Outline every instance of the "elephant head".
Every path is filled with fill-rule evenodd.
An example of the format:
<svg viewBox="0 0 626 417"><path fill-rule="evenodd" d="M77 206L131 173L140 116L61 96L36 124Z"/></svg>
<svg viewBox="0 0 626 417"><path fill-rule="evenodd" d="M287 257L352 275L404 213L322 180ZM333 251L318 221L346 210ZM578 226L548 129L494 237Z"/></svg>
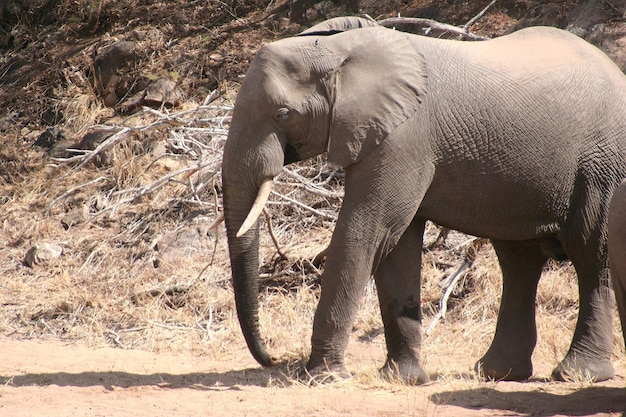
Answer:
<svg viewBox="0 0 626 417"><path fill-rule="evenodd" d="M243 333L251 353L261 365L270 366L277 361L267 353L261 340L258 321L258 218L270 192L272 178L280 173L283 165L309 158L327 152L329 161L343 167L357 163L387 137L389 133L415 113L425 92L426 80L421 56L403 33L376 27L348 30L352 24L346 25L321 26L311 31L311 35L286 39L265 45L259 51L250 66L237 97L231 125L223 156L223 174L224 210L237 310Z"/></svg>

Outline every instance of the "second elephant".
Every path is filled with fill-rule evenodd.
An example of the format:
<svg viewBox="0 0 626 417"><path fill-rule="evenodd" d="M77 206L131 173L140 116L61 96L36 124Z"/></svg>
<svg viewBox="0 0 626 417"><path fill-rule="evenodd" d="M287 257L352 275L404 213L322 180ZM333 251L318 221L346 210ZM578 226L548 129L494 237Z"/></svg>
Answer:
<svg viewBox="0 0 626 417"><path fill-rule="evenodd" d="M626 181L624 181L613 194L611 201L609 210L608 231L608 248L611 273L614 291L620 318L623 336L626 340Z"/></svg>

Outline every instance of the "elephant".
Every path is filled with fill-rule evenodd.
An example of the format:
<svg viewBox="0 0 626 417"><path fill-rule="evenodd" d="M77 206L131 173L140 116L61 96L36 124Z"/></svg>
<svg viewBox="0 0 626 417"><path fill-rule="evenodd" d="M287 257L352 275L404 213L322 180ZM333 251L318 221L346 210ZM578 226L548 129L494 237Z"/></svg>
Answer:
<svg viewBox="0 0 626 417"><path fill-rule="evenodd" d="M626 343L626 236L626 180L624 180L613 194L610 202L608 220L608 253L611 276L621 324L622 332Z"/></svg>
<svg viewBox="0 0 626 417"><path fill-rule="evenodd" d="M262 45L250 65L237 95L222 162L223 204L236 307L241 328L251 354L262 366L274 366L279 360L268 353L262 340L258 317L259 227L257 220L267 201L274 177L288 164L325 154L329 162L345 169L344 200L329 244L318 304L313 321L310 355L304 370L311 377L350 377L343 359L361 296L372 275L377 289L388 355L380 373L415 385L429 381L430 375L421 363L422 319L420 292L421 252L426 221L492 241L502 272L502 296L493 342L474 368L485 377L501 380L525 380L533 374L531 356L537 341L535 297L542 270L548 259L571 260L577 273L580 303L579 317L568 352L551 375L561 381L578 372L599 382L615 375L611 361L613 301L607 259L607 216L610 195L626 174L626 77L604 53L576 36L557 28L533 27L479 43L430 38L384 28L362 18L341 18L321 23L299 35Z"/></svg>

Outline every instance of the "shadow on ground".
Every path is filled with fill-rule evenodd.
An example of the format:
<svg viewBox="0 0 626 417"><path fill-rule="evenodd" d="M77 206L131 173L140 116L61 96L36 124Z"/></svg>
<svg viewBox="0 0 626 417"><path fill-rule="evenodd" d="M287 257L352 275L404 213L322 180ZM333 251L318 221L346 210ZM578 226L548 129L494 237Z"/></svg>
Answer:
<svg viewBox="0 0 626 417"><path fill-rule="evenodd" d="M118 371L93 371L73 373L63 372L30 373L21 375L0 375L0 384L15 387L42 386L59 386L84 387L101 386L108 390L146 386L151 386L166 389L178 389L185 388L203 391L235 391L247 386L267 387L272 386L285 387L299 383L291 376L295 374L293 367L283 364L276 368L269 369L253 368L223 372L196 372L183 374L161 373L146 374ZM433 393L426 398L438 406L451 406L474 410L493 410L517 415L548 416L564 415L577 416L594 415L600 413L614 413L622 417L626 417L626 387L607 387L595 385L561 393L543 392L541 387L533 391L504 391L493 388L481 388ZM421 387L410 388L418 391Z"/></svg>
<svg viewBox="0 0 626 417"><path fill-rule="evenodd" d="M236 390L238 386L259 386L264 387L272 385L284 386L292 384L294 380L289 376L290 373L286 367L268 369L254 368L224 372L204 372L181 374L161 373L143 374L118 371L92 371L75 373L61 372L39 373L32 373L10 376L0 375L0 385L6 385L15 387L36 386L48 386L52 385L80 387L101 386L108 390L116 388L128 388L142 386L153 386L168 389L188 388L202 390L221 390L232 389Z"/></svg>
<svg viewBox="0 0 626 417"><path fill-rule="evenodd" d="M443 392L432 394L428 399L439 405L453 406L476 410L488 410L509 411L518 415L547 416L563 415L578 416L593 415L599 413L622 413L621 417L626 417L626 388L591 386L571 392L560 394L538 391L519 391L505 392L490 388L484 388Z"/></svg>

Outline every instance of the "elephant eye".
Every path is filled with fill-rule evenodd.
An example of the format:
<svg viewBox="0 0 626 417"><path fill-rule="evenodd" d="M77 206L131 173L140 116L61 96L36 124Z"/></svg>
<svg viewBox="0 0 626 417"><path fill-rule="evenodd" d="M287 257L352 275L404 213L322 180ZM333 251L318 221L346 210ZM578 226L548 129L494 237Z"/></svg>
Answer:
<svg viewBox="0 0 626 417"><path fill-rule="evenodd" d="M287 108L281 108L276 111L276 112L274 116L274 120L278 122L283 122L289 119L290 110Z"/></svg>

